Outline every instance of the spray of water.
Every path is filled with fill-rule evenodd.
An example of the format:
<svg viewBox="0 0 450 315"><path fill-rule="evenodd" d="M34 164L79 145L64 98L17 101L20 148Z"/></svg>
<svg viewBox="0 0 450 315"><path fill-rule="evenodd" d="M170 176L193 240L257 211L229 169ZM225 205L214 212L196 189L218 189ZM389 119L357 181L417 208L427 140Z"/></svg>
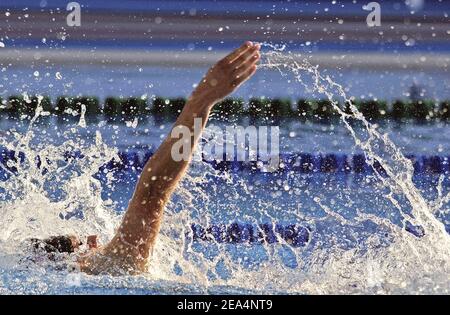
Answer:
<svg viewBox="0 0 450 315"><path fill-rule="evenodd" d="M390 257L385 254L377 258L378 264L382 264L382 260L392 262L397 258L402 266L415 266L410 270L401 270L378 268L378 272L385 277L397 274L402 276L419 271L426 273L432 271L436 271L435 267L442 267L444 283L448 282L448 278L445 274L449 267L450 251L450 238L442 222L437 219L435 214L440 211L449 200L450 194L442 195L442 188L443 176L441 176L438 187L438 198L432 202L427 202L413 182L414 169L411 161L404 156L401 151L387 135L380 132L375 124L369 123L346 94L345 89L328 76L323 76L319 71L318 66L314 66L300 56L275 50L264 54L265 61L260 67L278 70L282 75L291 74L298 83L318 94L324 96L329 100L357 146L364 152L367 162L371 165L380 184L379 191L385 190L384 197L390 201L393 207L397 208L403 217L403 229L408 221L425 228L426 236L419 240L404 232L402 228L394 227L390 221L383 218L360 212L354 219L358 222L370 220L382 226L387 224L395 235L395 241L388 250ZM351 113L346 112L339 104L349 105ZM380 167L375 167L374 162L379 163L386 174L380 174ZM321 205L327 213L335 216L332 209L326 209ZM355 124L359 125L359 129L354 128ZM345 225L349 223L340 219ZM304 82L312 82L310 85ZM369 252L369 256L374 254Z"/></svg>
<svg viewBox="0 0 450 315"><path fill-rule="evenodd" d="M260 71L279 71L282 76L299 82L299 87L311 90L328 98L357 146L362 149L369 164L380 163L386 174L375 167L372 183L380 210L375 213L365 210L363 205L358 205L358 189L344 189L328 178L316 186L311 178L289 173L284 177L271 177L247 174L243 177L229 173L219 173L206 164L196 160L167 207L163 228L152 258L150 272L139 277L114 278L107 276L88 277L82 274L52 272L32 265L20 286L15 284L24 275L18 260L6 258L26 255L18 244L27 237L44 237L57 234L98 235L106 242L112 235L121 217L114 210L115 204L101 195L105 185L111 188L118 183L114 173L105 172L106 184L102 184L95 176L102 165L113 159L118 159L116 150L107 146L97 131L94 144L83 141L76 130L86 128L83 109L78 125L61 134L62 141L58 144L35 140L36 124L45 114L39 104L26 134L11 131L0 139L0 145L17 153L4 170L10 178L0 183L0 247L2 256L0 289L4 292L56 292L69 284L75 288L112 288L123 287L129 290L156 288L165 292L210 292L226 286L224 292L235 292L231 287L269 292L331 293L354 292L384 293L403 292L448 292L450 288L450 238L435 213L446 211L450 197L442 188L442 177L438 189L438 198L430 203L412 183L413 167L394 143L373 124L369 123L353 104L343 88L300 57L283 51L283 47L272 47L271 51L264 53ZM275 244L229 244L212 241L206 244L199 244L192 239L191 223L207 226L218 222L229 223L237 221L257 224L263 222L301 222L312 231L311 239L305 247L296 247L281 239ZM419 238L404 230L408 222L424 229L425 235ZM339 104L349 104L352 113L342 110ZM308 200L316 206L313 210L303 206ZM331 198L323 192L332 188ZM78 157L67 156L67 152L77 153ZM206 132L204 141L210 141Z"/></svg>
<svg viewBox="0 0 450 315"><path fill-rule="evenodd" d="M35 124L39 118L48 115L42 108L40 104L42 97L38 97L39 104L34 115L29 122L28 131L24 134L12 130L0 139L0 145L6 149L14 152L14 157L8 160L6 165L1 164L2 171L9 176L8 180L0 182L0 190L2 194L2 204L0 214L2 218L2 231L0 239L3 243L2 250L16 250L16 244L28 237L47 237L51 235L58 235L86 233L93 233L101 231L113 231L115 222L113 212L100 197L101 189L100 182L93 177L101 165L114 158L118 158L115 150L107 147L102 141L101 134L97 132L94 145L88 145L78 138L76 128L71 128L60 137L65 139L62 144L50 144L44 141L33 141L35 134ZM80 217L82 220L63 220L69 216ZM84 156L83 158L76 158L76 154ZM84 111L80 120L84 122Z"/></svg>

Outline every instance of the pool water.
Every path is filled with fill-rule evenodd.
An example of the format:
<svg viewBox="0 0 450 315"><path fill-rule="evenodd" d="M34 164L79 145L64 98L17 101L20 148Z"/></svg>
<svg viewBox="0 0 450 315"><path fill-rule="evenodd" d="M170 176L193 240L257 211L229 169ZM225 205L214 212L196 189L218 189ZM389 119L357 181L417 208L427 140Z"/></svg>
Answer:
<svg viewBox="0 0 450 315"><path fill-rule="evenodd" d="M30 95L42 93L55 99L62 95L92 95L102 99L111 96L142 96L150 98L154 96L177 97L188 95L208 68L187 65L179 67L158 66L129 66L111 65L107 67L95 65L80 65L76 67L64 65L56 66L43 66L35 65L31 68L22 66L9 67L7 73L3 75L0 93L4 98L26 92ZM325 73L333 77L344 85L349 94L359 98L375 98L388 101L409 98L412 85L419 87L424 98L429 99L444 100L450 97L450 93L447 88L450 84L448 74L443 70L426 70L416 71L396 69L392 70L383 68L377 69L345 69L325 69ZM314 98L313 94L304 89L299 89L295 82L280 80L278 73L261 71L256 73L254 77L232 95L245 98L265 96L266 97ZM366 86L372 86L369 91ZM62 79L57 79L58 74Z"/></svg>
<svg viewBox="0 0 450 315"><path fill-rule="evenodd" d="M154 151L170 129L171 121L152 121L130 124L109 125L101 121L94 125L58 124L54 118L41 116L39 111L31 121L16 122L5 120L0 144L4 150L14 151L17 155L7 161L2 170L6 174L0 184L0 250L0 293L62 293L160 294L183 293L448 293L450 289L450 260L449 215L450 191L448 160L449 126L444 123L421 124L368 123L355 108L354 124L342 112L340 120L327 124L291 120L280 123L280 151L284 154L344 154L350 156L363 153L368 165L375 160L384 168L384 176L375 165L362 172L281 170L273 173L246 169L224 170L196 159L166 208L163 227L152 258L150 272L137 276L90 276L76 272L58 271L50 264L31 264L26 261L27 252L21 242L25 238L72 233L86 235L96 233L104 243L112 236L134 188L139 171L139 166L130 164L114 169L104 167L113 159L120 162L121 153L139 152L141 160L147 151ZM262 67L282 71L298 83L314 82L313 89L331 99L349 101L341 87L306 63L292 63L289 54L275 53L267 55ZM414 172L414 165L405 158L406 154L443 157L439 172ZM211 123L221 126L236 123L247 125L248 121L223 122L213 118ZM307 80L299 72L312 76Z"/></svg>
<svg viewBox="0 0 450 315"><path fill-rule="evenodd" d="M371 248L375 251L390 247L395 240L389 227L370 220L353 221L359 212L389 220L401 231L405 231L404 214L412 209L396 210L380 190L379 181L373 173L340 173L285 171L272 174L245 170L223 172L202 161L196 161L168 208L160 242L160 259L169 260L163 271L158 270L148 275L115 278L107 276L96 277L17 264L17 248L7 255L2 255L2 293L103 293L120 294L203 293L278 293L286 292L311 293L334 292L406 292L417 289L412 282L403 287L387 285L381 273L376 279L379 262L366 262L360 276L364 279L355 280L355 271L342 269L335 277L333 285L312 285L308 277L318 277L316 268L336 251L357 253ZM50 145L61 148L69 141L81 150L98 146L98 131L110 151L139 152L143 158L145 152L154 151L170 128L172 121L158 122L151 120L136 126L96 124L83 128L77 125L57 124L55 118L42 118L32 129L33 134L29 146L37 148ZM66 196L70 189L43 188L53 193L46 202L61 207L52 214L66 218L69 226L73 221L96 220L102 222L95 209L99 201L107 209L112 209L109 219L117 225L119 215L125 210L139 174L139 169L129 168L112 170L106 175L92 169L85 172L89 182L100 179L99 195L69 192L75 196ZM280 140L282 153L336 153L352 155L362 152L351 144L341 123L328 124L306 123L292 120L282 124ZM224 225L226 230L232 223L249 224L256 229L263 224L286 226L293 225L308 229L307 241L296 246L280 237L272 244L267 239L259 242L221 240L213 231L207 240L195 236L193 224L205 228ZM423 155L445 155L449 126L442 124L419 125L386 123L383 127L396 135L395 140L405 152ZM448 170L443 181L439 183L440 174L416 174L413 180L425 198L431 202L437 198L439 184L445 194L450 191ZM59 172L56 186L63 186L72 181L78 181L78 190L86 187L74 172L81 174L87 161L97 159L96 152L78 160L71 160L73 169ZM25 204L10 200L3 190L2 205L3 225L8 231L22 213L9 213L8 208L27 204L29 197L23 196ZM22 139L27 132L29 121L16 122L5 120L8 132L1 136L8 142L14 144L12 130L16 130ZM430 272L428 281L434 285L424 290L448 290L448 275ZM48 233L46 223L37 229L30 220L27 227L15 225L9 236L1 235L4 241L16 233ZM443 211L436 214L448 231L450 227L448 211ZM98 233L106 240L111 233L104 222ZM243 276L253 279L249 286L242 287L237 279ZM402 236L419 241L417 230ZM224 127L227 123L213 118L211 123ZM190 282L197 277L202 270L202 283ZM50 215L45 208L40 210L43 219ZM82 208L86 203L94 208L87 210ZM55 177L41 179L43 184ZM366 272L374 274L371 281ZM32 212L27 214L29 219L34 217ZM436 127L444 131L435 133ZM190 264L197 265L194 272ZM265 283L258 279L264 275ZM372 238L378 239L374 246Z"/></svg>

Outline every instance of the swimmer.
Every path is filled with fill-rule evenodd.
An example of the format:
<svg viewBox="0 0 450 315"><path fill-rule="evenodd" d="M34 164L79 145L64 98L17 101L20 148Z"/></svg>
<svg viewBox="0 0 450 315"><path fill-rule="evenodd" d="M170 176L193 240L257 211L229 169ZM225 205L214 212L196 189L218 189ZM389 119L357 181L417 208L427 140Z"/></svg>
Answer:
<svg viewBox="0 0 450 315"><path fill-rule="evenodd" d="M257 69L256 65L260 58L260 45L248 41L244 44L211 67L191 95L175 123L173 129L187 127L191 132L191 139L189 152L183 152L182 146L180 155L190 157L176 162L172 157L172 147L180 138L169 134L144 167L127 210L115 235L110 242L102 246L97 245L97 236L87 236L87 250L80 253L80 246L83 242L77 236L58 236L43 240L33 240L34 247L41 249L49 255L54 252L75 253L79 270L91 274L134 274L147 271L148 259L151 254L159 232L163 216L164 208L187 169L200 136L200 132L194 132L194 118L200 118L203 132L212 108L218 102L233 92L254 74Z"/></svg>

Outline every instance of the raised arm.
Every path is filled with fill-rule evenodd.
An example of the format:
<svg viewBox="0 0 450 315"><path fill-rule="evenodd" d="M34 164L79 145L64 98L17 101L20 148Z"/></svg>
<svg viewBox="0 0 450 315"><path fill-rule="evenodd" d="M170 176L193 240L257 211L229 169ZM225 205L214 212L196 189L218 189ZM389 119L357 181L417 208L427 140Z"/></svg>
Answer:
<svg viewBox="0 0 450 315"><path fill-rule="evenodd" d="M259 45L247 42L216 64L210 69L189 98L170 133L146 164L141 174L134 193L117 233L104 250L115 255L134 257L135 263L140 269L145 268L145 264L159 232L164 208L172 193L183 176L192 157L194 149L198 142L201 132L194 133L194 123L203 131L213 105L234 91L256 71L256 64L259 59ZM179 146L179 140L186 132L190 132L191 142L186 146Z"/></svg>

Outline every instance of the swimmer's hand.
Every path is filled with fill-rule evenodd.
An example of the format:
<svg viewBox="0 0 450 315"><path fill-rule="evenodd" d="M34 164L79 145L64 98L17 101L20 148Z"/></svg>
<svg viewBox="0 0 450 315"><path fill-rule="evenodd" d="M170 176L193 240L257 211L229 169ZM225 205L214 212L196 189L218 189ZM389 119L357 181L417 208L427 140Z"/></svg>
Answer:
<svg viewBox="0 0 450 315"><path fill-rule="evenodd" d="M212 106L236 90L240 85L251 77L256 72L256 64L260 58L260 45L247 41L240 47L212 66L192 94L191 98L200 99L208 104Z"/></svg>

